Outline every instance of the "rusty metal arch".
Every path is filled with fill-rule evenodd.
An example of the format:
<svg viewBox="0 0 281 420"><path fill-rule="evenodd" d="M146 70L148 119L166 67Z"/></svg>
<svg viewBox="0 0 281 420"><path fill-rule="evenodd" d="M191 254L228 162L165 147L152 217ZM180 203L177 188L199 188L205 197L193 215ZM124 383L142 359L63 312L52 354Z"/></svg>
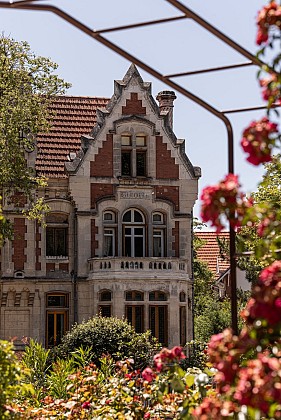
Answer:
<svg viewBox="0 0 281 420"><path fill-rule="evenodd" d="M232 126L226 114L250 111L267 108L263 106L235 109L220 111L199 97L190 92L180 84L176 83L172 79L176 77L186 76L199 74L216 71L221 71L248 66L255 65L261 68L267 65L254 55L206 21L183 4L177 0L164 0L174 7L176 10L182 12L179 16L142 22L121 26L103 29L96 31L90 28L86 25L56 6L45 4L39 4L40 0L22 0L12 1L0 1L0 8L29 10L50 12L58 16L98 42L144 70L148 73L202 107L223 122L227 131L228 153L228 173L234 173L234 155L233 132ZM145 27L149 25L156 25L183 19L191 19L204 29L216 37L247 59L247 61L230 65L212 68L201 69L196 71L176 73L168 75L162 74L155 69L104 37L102 34L109 33L116 31ZM236 290L237 284L236 277L235 232L233 228L229 225L230 255L231 302L231 312L232 328L235 334L238 334L237 307L237 297Z"/></svg>

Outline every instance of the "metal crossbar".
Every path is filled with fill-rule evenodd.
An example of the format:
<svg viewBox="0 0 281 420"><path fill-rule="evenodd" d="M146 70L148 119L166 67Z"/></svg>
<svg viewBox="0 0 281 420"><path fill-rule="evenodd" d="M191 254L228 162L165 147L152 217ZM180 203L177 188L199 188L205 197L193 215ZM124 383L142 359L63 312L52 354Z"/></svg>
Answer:
<svg viewBox="0 0 281 420"><path fill-rule="evenodd" d="M183 13L179 16L172 16L168 18L158 19L98 30L94 30L59 8L50 4L37 4L43 0L18 0L16 1L0 1L0 8L44 11L53 13L69 23L84 33L139 67L159 80L199 105L218 118L224 123L227 131L228 151L227 150L228 162L228 173L234 173L234 160L233 131L231 123L225 114L243 112L266 108L267 107L257 107L239 108L231 110L220 111L200 97L195 95L180 84L172 80L173 78L220 71L255 65L261 68L266 64L257 57L216 28L183 4L177 0L162 0L167 2L177 10ZM248 60L240 63L211 68L207 68L188 72L187 71L166 75L163 74L138 58L103 36L103 34L149 26L163 24L179 20L192 20ZM231 310L232 328L235 334L238 334L237 311L237 297L236 290L237 284L236 277L235 242L235 230L229 225L230 232L229 236L230 244L230 268L231 290Z"/></svg>

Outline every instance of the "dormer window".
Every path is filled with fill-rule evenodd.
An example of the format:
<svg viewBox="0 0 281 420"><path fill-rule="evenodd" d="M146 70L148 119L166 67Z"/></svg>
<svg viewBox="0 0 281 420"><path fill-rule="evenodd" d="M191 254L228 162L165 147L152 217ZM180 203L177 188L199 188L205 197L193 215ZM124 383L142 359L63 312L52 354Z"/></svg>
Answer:
<svg viewBox="0 0 281 420"><path fill-rule="evenodd" d="M138 134L134 136L127 134L121 134L121 175L131 177L143 177L147 176L146 160L147 158L146 136L142 134Z"/></svg>

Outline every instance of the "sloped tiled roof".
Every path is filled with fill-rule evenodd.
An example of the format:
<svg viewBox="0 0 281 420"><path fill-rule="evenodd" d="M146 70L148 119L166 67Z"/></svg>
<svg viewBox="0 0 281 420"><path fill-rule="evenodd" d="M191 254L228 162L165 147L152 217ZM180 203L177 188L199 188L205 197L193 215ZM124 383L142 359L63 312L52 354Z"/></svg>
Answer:
<svg viewBox="0 0 281 420"><path fill-rule="evenodd" d="M86 135L91 132L96 122L96 111L98 107L104 109L109 101L107 98L87 97L63 96L58 96L53 100L51 108L51 113L55 115L52 119L51 128L47 134L42 133L37 136L37 146L38 150L36 162L36 170L39 175L44 175L48 178L57 178L66 177L64 169L64 164L67 160L67 156L72 152L76 152L80 149L81 143L81 135Z"/></svg>
<svg viewBox="0 0 281 420"><path fill-rule="evenodd" d="M196 236L197 236L204 241L204 245L197 250L197 257L208 264L208 268L215 274L215 277L217 277L223 272L229 268L229 263L227 260L223 260L220 256L218 243L216 237L229 239L229 232L222 232L218 233L214 232L196 232Z"/></svg>

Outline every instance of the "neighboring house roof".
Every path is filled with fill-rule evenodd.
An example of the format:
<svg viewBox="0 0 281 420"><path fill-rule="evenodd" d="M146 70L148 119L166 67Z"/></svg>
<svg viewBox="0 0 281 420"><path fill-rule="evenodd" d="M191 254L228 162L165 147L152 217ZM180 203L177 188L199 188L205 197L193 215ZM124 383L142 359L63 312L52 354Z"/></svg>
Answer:
<svg viewBox="0 0 281 420"><path fill-rule="evenodd" d="M37 147L38 149L36 163L36 168L38 175L44 175L49 178L59 178L67 176L65 172L64 165L70 153L74 152L78 152L81 147L81 135L89 134L92 130L96 122L96 111L98 107L104 109L109 101L107 98L87 97L63 96L58 96L52 101L51 112L54 116L51 123L51 128L48 133L42 133L37 136Z"/></svg>
<svg viewBox="0 0 281 420"><path fill-rule="evenodd" d="M218 277L229 268L229 263L227 260L223 260L220 255L219 248L217 240L217 237L229 239L229 232L222 232L218 233L214 232L196 232L195 235L205 242L203 246L197 250L197 257L202 261L207 263L209 269L214 273L216 278Z"/></svg>

